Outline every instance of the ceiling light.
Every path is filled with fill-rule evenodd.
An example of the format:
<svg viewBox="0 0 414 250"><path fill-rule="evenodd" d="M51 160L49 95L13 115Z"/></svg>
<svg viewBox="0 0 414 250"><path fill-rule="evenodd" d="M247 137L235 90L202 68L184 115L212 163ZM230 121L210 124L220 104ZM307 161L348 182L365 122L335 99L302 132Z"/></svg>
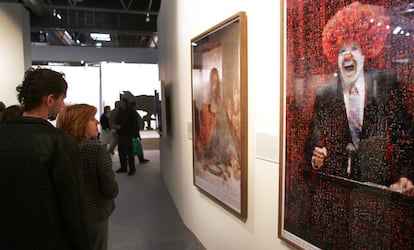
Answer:
<svg viewBox="0 0 414 250"><path fill-rule="evenodd" d="M69 32L65 30L64 33L68 38L68 39L73 40L72 37L69 33Z"/></svg>
<svg viewBox="0 0 414 250"><path fill-rule="evenodd" d="M58 11L55 9L53 9L52 14L53 16L60 20L62 20L62 16L60 15L59 11Z"/></svg>
<svg viewBox="0 0 414 250"><path fill-rule="evenodd" d="M62 19L62 17L60 13L55 9L53 9L52 14L53 16L60 20Z"/></svg>
<svg viewBox="0 0 414 250"><path fill-rule="evenodd" d="M152 0L150 0L149 3L147 12L145 21L148 22L152 21L151 20L150 17L150 13L152 4Z"/></svg>
<svg viewBox="0 0 414 250"><path fill-rule="evenodd" d="M111 39L110 34L104 33L90 33L90 36L93 40L98 41L111 41Z"/></svg>

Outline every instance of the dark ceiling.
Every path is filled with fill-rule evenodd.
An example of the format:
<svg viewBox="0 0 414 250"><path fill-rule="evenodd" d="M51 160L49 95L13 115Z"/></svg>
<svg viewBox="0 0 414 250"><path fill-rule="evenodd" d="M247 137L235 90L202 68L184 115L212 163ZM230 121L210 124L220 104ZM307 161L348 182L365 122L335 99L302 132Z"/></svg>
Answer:
<svg viewBox="0 0 414 250"><path fill-rule="evenodd" d="M31 33L31 37L32 43L38 43L42 45L85 46L119 47L130 48L157 48L158 37L157 28L157 21L161 0L62 0L21 0L17 1L7 1L21 3L30 11ZM93 40L90 36L91 32L98 33L109 33L111 41L101 41Z"/></svg>

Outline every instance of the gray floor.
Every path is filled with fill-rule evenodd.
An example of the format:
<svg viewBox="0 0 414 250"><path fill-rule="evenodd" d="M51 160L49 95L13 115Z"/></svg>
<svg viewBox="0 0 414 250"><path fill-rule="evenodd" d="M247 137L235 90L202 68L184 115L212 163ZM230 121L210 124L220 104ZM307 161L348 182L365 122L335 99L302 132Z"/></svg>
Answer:
<svg viewBox="0 0 414 250"><path fill-rule="evenodd" d="M189 230L183 223L171 198L160 174L160 155L158 149L144 150L145 157L151 161L145 164L139 164L136 157L137 172L132 176L127 176L127 173L116 174L119 187L119 194L115 201L116 208L109 221L109 250L134 250L138 249L143 250L200 250L205 248ZM119 169L119 159L117 153L113 157L114 170Z"/></svg>

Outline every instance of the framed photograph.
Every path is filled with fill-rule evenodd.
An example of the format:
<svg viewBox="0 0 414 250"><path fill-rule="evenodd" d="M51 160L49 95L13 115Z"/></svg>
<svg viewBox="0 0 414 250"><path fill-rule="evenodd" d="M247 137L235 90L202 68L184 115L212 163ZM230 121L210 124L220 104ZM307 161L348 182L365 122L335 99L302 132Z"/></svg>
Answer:
<svg viewBox="0 0 414 250"><path fill-rule="evenodd" d="M191 39L192 70L192 104L193 156L193 169L194 185L205 194L231 212L241 218L246 218L247 214L247 85L247 31L246 16L244 12L240 12L199 35Z"/></svg>
<svg viewBox="0 0 414 250"><path fill-rule="evenodd" d="M414 249L414 200L413 196L414 168L413 134L414 94L414 5L409 1L376 0L368 1L354 1L320 0L298 1L281 1L282 16L281 73L281 113L279 220L278 237L295 247L301 249Z"/></svg>
<svg viewBox="0 0 414 250"><path fill-rule="evenodd" d="M165 81L160 81L160 91L155 90L155 98L157 115L156 117L157 125L157 129L160 135L164 137L165 139L168 135L168 125L170 122L170 114L169 116L170 110L169 112L170 104L169 95L167 94L167 90Z"/></svg>

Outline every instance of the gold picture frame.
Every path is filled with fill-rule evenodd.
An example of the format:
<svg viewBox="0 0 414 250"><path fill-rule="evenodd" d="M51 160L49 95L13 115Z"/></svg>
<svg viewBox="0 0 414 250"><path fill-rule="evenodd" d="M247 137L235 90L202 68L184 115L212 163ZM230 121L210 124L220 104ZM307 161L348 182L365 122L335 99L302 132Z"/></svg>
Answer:
<svg viewBox="0 0 414 250"><path fill-rule="evenodd" d="M202 192L232 213L244 220L247 216L247 112L247 20L245 12L240 12L191 39L192 85L192 107L193 169L194 185Z"/></svg>

